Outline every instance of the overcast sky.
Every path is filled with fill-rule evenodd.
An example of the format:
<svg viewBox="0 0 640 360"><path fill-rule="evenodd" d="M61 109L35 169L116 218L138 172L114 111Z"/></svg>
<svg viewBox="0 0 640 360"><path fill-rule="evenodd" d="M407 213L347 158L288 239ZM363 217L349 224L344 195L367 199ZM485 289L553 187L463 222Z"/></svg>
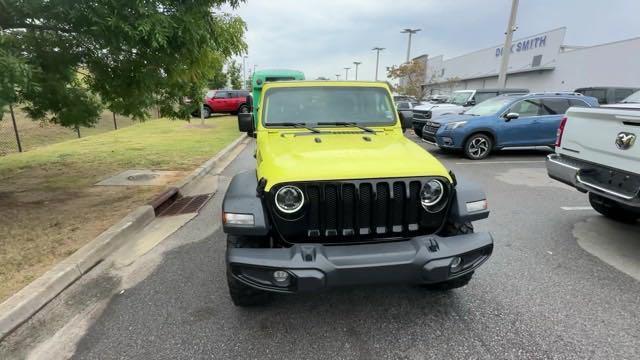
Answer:
<svg viewBox="0 0 640 360"><path fill-rule="evenodd" d="M361 61L358 79L373 79L375 70L375 52L370 50L375 46L384 47L380 60L380 78L383 77L385 67L403 62L406 56L407 34L400 34L401 28L422 28L412 41L411 57L426 53L431 56L444 55L445 59L502 43L512 0L458 0L454 1L432 0L342 0L249 0L232 12L239 14L247 24L246 40L249 47L248 69L256 64L258 69L275 68L288 68L302 70L310 80L322 75L334 79L336 74L344 75L344 67L353 65L353 61ZM640 36L640 0L521 0L518 13L516 39L564 26L567 30L565 45L592 45Z"/></svg>

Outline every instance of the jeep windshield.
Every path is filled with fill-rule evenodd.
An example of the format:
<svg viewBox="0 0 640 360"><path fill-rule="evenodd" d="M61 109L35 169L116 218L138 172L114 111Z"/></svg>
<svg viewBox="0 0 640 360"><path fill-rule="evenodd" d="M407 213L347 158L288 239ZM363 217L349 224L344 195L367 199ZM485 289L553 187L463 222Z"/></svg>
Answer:
<svg viewBox="0 0 640 360"><path fill-rule="evenodd" d="M388 93L385 89L374 87L323 87L306 87L272 88L265 93L262 122L267 127L291 126L288 124L297 124L315 128L319 127L352 126L365 131L371 131L365 126L384 126L393 125L396 121L395 111Z"/></svg>
<svg viewBox="0 0 640 360"><path fill-rule="evenodd" d="M452 96L449 101L450 103L458 105L463 106L468 102L473 93L473 91L457 91L452 94Z"/></svg>

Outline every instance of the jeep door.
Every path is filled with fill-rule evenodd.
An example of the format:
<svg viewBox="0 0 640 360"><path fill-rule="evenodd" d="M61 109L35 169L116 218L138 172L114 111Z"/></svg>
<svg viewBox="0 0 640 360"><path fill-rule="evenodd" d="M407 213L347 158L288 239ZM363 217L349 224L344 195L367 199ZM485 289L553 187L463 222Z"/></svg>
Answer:
<svg viewBox="0 0 640 360"><path fill-rule="evenodd" d="M498 146L529 146L542 144L545 136L545 132L542 125L539 120L540 116L543 112L541 99L525 99L516 102L504 113L499 125L498 137L499 141ZM518 113L518 118L509 120L504 117L509 113Z"/></svg>

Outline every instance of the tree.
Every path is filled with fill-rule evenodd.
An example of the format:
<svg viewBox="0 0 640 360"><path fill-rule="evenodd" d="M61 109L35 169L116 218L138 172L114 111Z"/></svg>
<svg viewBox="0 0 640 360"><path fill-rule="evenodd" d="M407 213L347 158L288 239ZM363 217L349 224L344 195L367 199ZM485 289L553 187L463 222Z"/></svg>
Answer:
<svg viewBox="0 0 640 360"><path fill-rule="evenodd" d="M246 27L242 19L220 11L221 6L228 5L234 8L243 0L148 0L144 1L114 0L93 2L65 0L33 1L22 0L1 0L0 5L0 69L10 68L10 74L0 71L0 107L19 98L28 114L33 119L49 118L53 122L70 127L95 125L104 104L116 113L140 119L147 118L147 109L159 102L163 116L187 118L197 104L188 104L184 98L200 98L207 79L214 77L217 64L232 56L244 53L247 49L243 37Z"/></svg>
<svg viewBox="0 0 640 360"><path fill-rule="evenodd" d="M242 89L242 81L240 71L240 65L236 63L235 59L231 61L227 66L227 75L229 79L231 86L232 89Z"/></svg>
<svg viewBox="0 0 640 360"><path fill-rule="evenodd" d="M411 62L403 64L399 66L393 66L387 69L387 77L392 79L399 80L399 83L396 89L398 93L415 97L418 101L422 100L426 92L424 87L426 76L426 66L424 62L417 60L412 60Z"/></svg>
<svg viewBox="0 0 640 360"><path fill-rule="evenodd" d="M227 87L228 80L228 76L224 71L224 61L217 61L212 64L213 74L211 78L207 81L207 85L208 89L222 89Z"/></svg>

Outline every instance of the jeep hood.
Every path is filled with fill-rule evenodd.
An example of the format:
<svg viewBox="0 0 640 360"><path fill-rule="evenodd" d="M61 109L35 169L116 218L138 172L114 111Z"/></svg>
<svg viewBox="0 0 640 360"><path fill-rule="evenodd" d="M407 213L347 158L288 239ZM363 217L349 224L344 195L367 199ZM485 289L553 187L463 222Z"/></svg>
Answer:
<svg viewBox="0 0 640 360"><path fill-rule="evenodd" d="M413 177L426 176L440 176L450 179L447 169L436 159L423 148L404 137L400 131L381 131L375 134L356 132L347 132L343 129L341 134L312 134L302 131L263 133L258 137L256 154L258 178L267 178L266 190L279 183L305 181Z"/></svg>

